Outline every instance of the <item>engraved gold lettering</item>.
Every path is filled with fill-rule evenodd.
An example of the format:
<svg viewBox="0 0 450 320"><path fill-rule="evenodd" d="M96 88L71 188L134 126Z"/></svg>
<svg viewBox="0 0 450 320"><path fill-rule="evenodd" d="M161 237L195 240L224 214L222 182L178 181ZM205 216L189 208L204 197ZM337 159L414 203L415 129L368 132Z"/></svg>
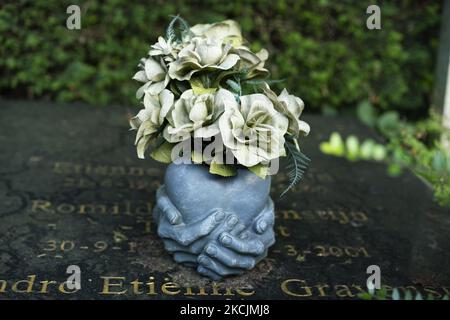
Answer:
<svg viewBox="0 0 450 320"><path fill-rule="evenodd" d="M355 296L347 285L337 285L335 286L336 294L339 297L355 297Z"/></svg>
<svg viewBox="0 0 450 320"><path fill-rule="evenodd" d="M14 283L12 287L12 291L19 293L31 293L33 288L34 282L36 278L36 275L29 275L28 278L28 280L20 280ZM22 285L23 284L27 287L20 289L19 290L19 285Z"/></svg>
<svg viewBox="0 0 450 320"><path fill-rule="evenodd" d="M306 281L297 279L288 279L284 281L283 281L281 285L281 288L283 292L291 296L302 297L308 297L312 296L312 294L311 287L306 286Z"/></svg>
<svg viewBox="0 0 450 320"><path fill-rule="evenodd" d="M99 294L110 295L117 295L124 294L128 291L125 289L121 291L111 291L112 287L117 287L122 288L123 286L123 282L125 279L125 277L104 276L102 276L102 277L103 281L103 285L102 290Z"/></svg>
<svg viewBox="0 0 450 320"><path fill-rule="evenodd" d="M236 293L240 295L241 296L250 296L254 295L255 291L251 286L247 286L249 287L244 287L236 288ZM248 290L250 291L245 291Z"/></svg>
<svg viewBox="0 0 450 320"><path fill-rule="evenodd" d="M56 281L48 280L44 280L39 282L41 283L41 288L39 292L42 293L48 293L48 288L49 284L57 284L57 282Z"/></svg>
<svg viewBox="0 0 450 320"><path fill-rule="evenodd" d="M173 282L165 282L161 287L162 294L163 293L167 295L178 295L180 292L180 286L177 284ZM170 290L173 289L175 290Z"/></svg>
<svg viewBox="0 0 450 320"><path fill-rule="evenodd" d="M51 208L52 205L50 201L40 200L32 200L32 206L31 211L33 212L37 212L41 211L49 213L53 213L53 211Z"/></svg>
<svg viewBox="0 0 450 320"><path fill-rule="evenodd" d="M131 283L133 287L133 293L136 294L143 294L143 291L140 290L140 285L144 284L142 283L144 282L141 282L136 279L137 280L132 281Z"/></svg>

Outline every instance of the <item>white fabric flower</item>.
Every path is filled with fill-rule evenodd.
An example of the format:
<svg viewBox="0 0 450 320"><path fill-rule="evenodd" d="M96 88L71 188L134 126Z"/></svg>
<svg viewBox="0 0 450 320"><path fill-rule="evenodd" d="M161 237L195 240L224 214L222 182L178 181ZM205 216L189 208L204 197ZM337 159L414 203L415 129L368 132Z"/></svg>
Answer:
<svg viewBox="0 0 450 320"><path fill-rule="evenodd" d="M219 122L220 131L224 144L233 154L240 164L250 167L260 163L266 163L285 154L284 143L284 136L287 131L288 125L288 119L282 114L276 111L271 101L264 94L252 94L240 97L240 105L236 102L231 104L227 104L224 114L220 117Z"/></svg>
<svg viewBox="0 0 450 320"><path fill-rule="evenodd" d="M216 40L196 37L178 53L178 59L169 64L169 72L170 78L182 81L185 80L189 80L194 73L204 70L212 71L217 70L227 70L235 66L239 59L239 55L229 53L231 46L229 45L224 45L221 40Z"/></svg>
<svg viewBox="0 0 450 320"><path fill-rule="evenodd" d="M160 60L159 61L151 57L144 59L146 58L141 59L139 66L142 70L138 71L133 77L133 79L145 84L139 88L136 93L136 97L140 99L144 96L144 92L148 91L149 93L154 95L160 93L164 89L165 89L170 80L164 61Z"/></svg>
<svg viewBox="0 0 450 320"><path fill-rule="evenodd" d="M135 144L137 147L138 158L144 158L145 151L153 140L158 132L160 131L166 117L173 107L174 101L174 97L173 93L166 89L165 89L156 95L151 94L147 91L144 96L144 109L140 110L136 116L130 119L131 129L138 130L136 135Z"/></svg>
<svg viewBox="0 0 450 320"><path fill-rule="evenodd" d="M304 102L300 98L290 94L285 88L279 96L278 96L272 91L267 83L265 83L263 88L264 92L273 103L276 109L287 116L289 120L289 124L288 133L296 137L301 133L305 136L309 134L310 128L309 124L302 120L300 120L300 117L304 108Z"/></svg>
<svg viewBox="0 0 450 320"><path fill-rule="evenodd" d="M231 49L230 53L231 52L237 54L240 58L241 63L240 64L240 69L247 69L246 79L251 79L256 77L260 78L269 76L269 72L264 66L268 58L268 53L266 49L261 49L258 53L253 53L248 47L244 46L239 46L241 47Z"/></svg>
<svg viewBox="0 0 450 320"><path fill-rule="evenodd" d="M172 42L168 40L167 41L162 36L158 37L158 42L152 45L150 50L149 51L149 56L162 56L163 60L169 63L174 61L177 57L179 52L183 47L184 46L180 43Z"/></svg>
<svg viewBox="0 0 450 320"><path fill-rule="evenodd" d="M224 43L230 43L233 47L237 47L241 45L244 41L242 36L240 27L238 23L232 20L227 20L212 24L198 24L192 27L191 27L190 31L196 36L203 37L220 40Z"/></svg>
<svg viewBox="0 0 450 320"><path fill-rule="evenodd" d="M196 138L208 138L218 134L219 132L218 118L223 112L227 104L233 103L235 99L232 93L224 89L220 89L215 93L208 93L197 95L194 94L193 90L186 90L175 103L174 108L168 116L169 125L164 129L164 138L169 142L173 143L185 140L192 135Z"/></svg>

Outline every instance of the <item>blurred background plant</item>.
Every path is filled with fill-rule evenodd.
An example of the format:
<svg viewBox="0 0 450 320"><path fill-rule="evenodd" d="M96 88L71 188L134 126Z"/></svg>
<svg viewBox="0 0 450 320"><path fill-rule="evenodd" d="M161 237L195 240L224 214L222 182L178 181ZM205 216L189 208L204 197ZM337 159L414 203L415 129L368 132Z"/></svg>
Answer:
<svg viewBox="0 0 450 320"><path fill-rule="evenodd" d="M338 132L333 132L328 140L320 144L321 151L326 154L339 157L344 157L351 161L366 160L388 163L387 169L390 176L397 176L407 167L425 180L433 188L437 202L441 205L446 206L450 205L450 157L440 141L445 138L450 140L450 133L441 126L442 120L438 113L431 109L429 117L415 122L401 120L398 111L387 111L380 114L367 102L362 102L357 109L357 113L361 121L376 130L384 137L386 142L381 144L369 139L360 142L356 136L350 135L344 139Z"/></svg>
<svg viewBox="0 0 450 320"><path fill-rule="evenodd" d="M382 30L370 30L366 28L367 6L374 3L365 1L293 0L207 1L119 0L47 1L18 0L0 4L0 96L8 98L22 98L64 101L82 101L98 106L117 104L136 106L135 92L138 85L130 78L136 73L138 60L147 54L149 47L164 30L172 14L179 14L192 24L234 19L238 21L253 50L265 47L270 51L269 64L272 79L285 79L284 83L274 83L273 87L278 90L286 87L304 100L309 111L331 115L342 114L358 115L362 121L379 131L385 138L386 144L378 144L372 141L359 141L357 137L348 137L344 143L347 157L352 160L361 159L388 161L390 174L397 174L405 167L409 167L432 184L441 204L449 203L449 160L440 143L441 122L430 109L442 7L443 1L422 0L385 1L381 3ZM67 30L66 25L66 7L77 3L81 8L81 30ZM328 144L321 146L324 151L333 153L339 139L335 134Z"/></svg>

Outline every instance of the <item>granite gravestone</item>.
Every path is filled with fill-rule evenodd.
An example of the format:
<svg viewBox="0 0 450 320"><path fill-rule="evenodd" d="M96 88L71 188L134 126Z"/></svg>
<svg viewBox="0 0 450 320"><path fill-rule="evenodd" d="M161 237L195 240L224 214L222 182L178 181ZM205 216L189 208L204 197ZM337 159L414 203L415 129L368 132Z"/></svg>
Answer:
<svg viewBox="0 0 450 320"><path fill-rule="evenodd" d="M100 108L74 104L66 105L44 103L0 101L0 299L301 299L357 299L358 293L366 290L367 266L378 265L381 270L381 283L389 288L409 289L438 299L450 292L450 211L434 204L430 190L416 177L408 172L397 178L388 177L385 165L365 161L353 163L346 160L323 155L318 149L319 142L327 140L331 131L375 138L372 132L351 118L306 117L312 128L312 134L303 141L303 150L312 160L312 165L303 181L282 199L277 199L287 182L286 173L275 175L272 186L272 196L275 201L277 242L271 249L268 256L252 272L217 283L201 277L190 269L176 264L165 251L152 223L151 214L155 192L161 181L165 167L153 161L137 159L133 143L134 135L128 131L127 117L136 110L117 107ZM81 268L81 290L68 288L66 268L75 264Z"/></svg>

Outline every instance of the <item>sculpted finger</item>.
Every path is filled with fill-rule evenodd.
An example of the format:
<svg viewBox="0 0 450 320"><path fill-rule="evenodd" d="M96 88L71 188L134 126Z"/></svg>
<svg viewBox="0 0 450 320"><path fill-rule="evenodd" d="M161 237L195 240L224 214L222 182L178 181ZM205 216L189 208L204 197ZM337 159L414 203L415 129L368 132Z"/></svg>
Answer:
<svg viewBox="0 0 450 320"><path fill-rule="evenodd" d="M185 246L180 245L180 244L173 240L169 239L164 239L163 242L164 242L164 246L167 251L171 253L178 252L190 252L190 248Z"/></svg>
<svg viewBox="0 0 450 320"><path fill-rule="evenodd" d="M231 214L227 219L226 221L225 228L226 231L230 231L239 223L239 219L238 218L235 214Z"/></svg>
<svg viewBox="0 0 450 320"><path fill-rule="evenodd" d="M175 261L178 263L181 263L186 264L190 266L198 264L197 263L197 256L194 255L189 253L183 252L175 252L173 256Z"/></svg>
<svg viewBox="0 0 450 320"><path fill-rule="evenodd" d="M234 268L230 268L214 259L211 258L205 255L201 254L199 256L197 260L199 264L208 269L213 271L221 276L238 275L242 274L244 270Z"/></svg>
<svg viewBox="0 0 450 320"><path fill-rule="evenodd" d="M164 215L171 225L178 225L182 223L182 219L181 214L176 207L172 204L168 198L163 198L159 200L158 201L158 205L161 211L162 215Z"/></svg>
<svg viewBox="0 0 450 320"><path fill-rule="evenodd" d="M201 265L200 264L197 268L197 272L202 275L207 277L215 281L220 281L222 278L223 277L213 271L206 268Z"/></svg>
<svg viewBox="0 0 450 320"><path fill-rule="evenodd" d="M265 248L264 244L260 241L255 239L246 240L240 239L228 233L224 232L219 236L219 240L224 246L229 248L232 250L245 254L260 255L264 252Z"/></svg>
<svg viewBox="0 0 450 320"><path fill-rule="evenodd" d="M238 223L230 232L231 235L237 236L245 229L245 225L241 223Z"/></svg>
<svg viewBox="0 0 450 320"><path fill-rule="evenodd" d="M274 212L273 201L269 200L267 204L262 213L258 216L254 225L254 228L257 234L263 234L267 229L272 227L274 224Z"/></svg>
<svg viewBox="0 0 450 320"><path fill-rule="evenodd" d="M256 262L254 258L246 256L241 255L230 250L226 248L220 247L210 242L205 248L205 253L210 257L215 259L221 263L231 268L238 268L248 270L252 269L255 265Z"/></svg>
<svg viewBox="0 0 450 320"><path fill-rule="evenodd" d="M189 245L196 240L204 236L209 234L225 217L225 212L218 210L211 214L205 219L197 223L190 225L185 225L181 228L175 227L171 230L171 238L174 239L182 245L186 246Z"/></svg>

